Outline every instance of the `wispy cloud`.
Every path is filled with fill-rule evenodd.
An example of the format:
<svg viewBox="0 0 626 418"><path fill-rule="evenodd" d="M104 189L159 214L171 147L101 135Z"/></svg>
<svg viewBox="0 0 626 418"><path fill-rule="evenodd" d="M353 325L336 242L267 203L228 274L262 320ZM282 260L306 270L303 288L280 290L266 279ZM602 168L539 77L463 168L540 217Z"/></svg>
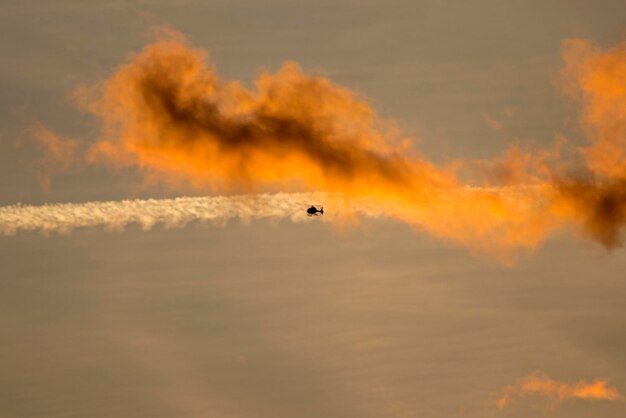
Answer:
<svg viewBox="0 0 626 418"><path fill-rule="evenodd" d="M63 138L50 129L40 124L37 124L31 128L31 136L43 152L43 156L39 170L39 181L42 187L46 190L50 188L52 179L54 175L67 170L71 168L80 157L79 153L81 144L79 140L68 138Z"/></svg>
<svg viewBox="0 0 626 418"><path fill-rule="evenodd" d="M509 406L516 400L521 398L532 397L544 399L552 403L559 403L568 400L576 399L583 400L596 400L609 401L624 400L617 388L610 386L607 380L603 379L596 379L592 381L581 380L576 382L557 381L540 372L536 372L521 379L514 384L505 387L502 391L497 403L498 407L502 409Z"/></svg>
<svg viewBox="0 0 626 418"><path fill-rule="evenodd" d="M502 131L506 128L503 122L490 115L486 113L482 114L484 120L488 127L495 131Z"/></svg>

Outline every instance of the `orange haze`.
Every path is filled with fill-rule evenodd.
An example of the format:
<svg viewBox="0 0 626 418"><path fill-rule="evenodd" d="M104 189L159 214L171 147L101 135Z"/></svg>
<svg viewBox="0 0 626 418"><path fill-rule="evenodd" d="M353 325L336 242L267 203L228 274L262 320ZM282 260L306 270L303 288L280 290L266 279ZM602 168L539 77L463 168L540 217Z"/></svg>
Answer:
<svg viewBox="0 0 626 418"><path fill-rule="evenodd" d="M172 183L184 181L200 189L216 191L301 191L320 190L338 193L352 206L361 201L376 205L384 215L407 223L413 227L473 248L506 254L518 247L532 248L564 224L576 223L609 248L617 245L626 214L626 174L624 168L626 57L624 46L602 53L584 41L569 41L565 46L567 90L583 101L583 122L592 145L582 151L587 167L576 177L564 177L548 163L558 158L558 151L532 154L513 148L501 160L489 164L495 173L480 188L461 182L452 168L437 167L411 149L408 141L384 129L369 104L350 91L320 76L307 75L296 63L288 62L276 73L261 73L251 90L239 82L220 81L212 66L207 64L207 52L191 47L181 34L172 34L146 47L96 89L81 91L79 102L102 122L102 136L88 151L88 160L123 167L137 167L148 176Z"/></svg>

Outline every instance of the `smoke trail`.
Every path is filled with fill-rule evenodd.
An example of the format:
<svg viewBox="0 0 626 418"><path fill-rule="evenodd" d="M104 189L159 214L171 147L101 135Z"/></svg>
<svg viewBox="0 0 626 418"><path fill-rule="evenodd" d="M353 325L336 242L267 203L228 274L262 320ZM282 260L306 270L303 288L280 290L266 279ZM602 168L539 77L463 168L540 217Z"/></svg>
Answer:
<svg viewBox="0 0 626 418"><path fill-rule="evenodd" d="M343 224L347 222L354 224L360 217L382 219L402 219L415 214L405 214L406 207L386 205L374 199L355 198L336 193L313 192L309 193L288 193L201 197L184 197L172 199L123 200L119 201L33 205L15 205L0 207L0 234L13 235L21 231L30 231L68 233L77 228L100 227L110 230L121 230L131 224L136 224L146 231L157 225L168 227L181 227L194 221L223 225L230 220L239 219L245 222L259 219L301 221L307 219L306 208L316 201L327 205L326 212L320 220ZM533 187L497 188L466 188L447 191L448 201L440 200L439 204L442 218L446 219L451 216L462 219L463 214L458 213L454 201L475 201L477 195L482 195L483 200L491 196L510 209L524 201L536 203L542 188ZM503 229L493 239L498 242L516 239L507 235L508 231ZM480 232L487 224L475 223L469 226ZM523 213L533 211L532 206L518 208ZM501 253L502 262L508 260L510 253ZM529 229L528 233L531 237L535 232ZM490 224L488 229L498 232Z"/></svg>
<svg viewBox="0 0 626 418"><path fill-rule="evenodd" d="M572 399L614 401L623 399L619 391L614 387L609 386L606 380L602 379L597 379L592 382L583 381L575 382L562 382L554 380L543 374L536 372L522 379L514 385L509 385L502 390L502 394L497 403L500 409L507 407L514 400L523 397L529 396L540 397L556 403Z"/></svg>
<svg viewBox="0 0 626 418"><path fill-rule="evenodd" d="M29 206L17 205L0 207L0 234L12 235L20 231L58 232L65 233L77 228L92 227L103 227L114 230L119 230L130 224L137 224L145 231L159 224L168 227L181 227L192 221L210 222L216 224L222 224L232 219L240 219L244 221L255 219L288 220L299 222L306 218L305 207L312 202L322 201L325 195L318 193L281 193L253 195L201 197L187 197L172 199L159 199L94 202L75 204L51 204L40 206Z"/></svg>
<svg viewBox="0 0 626 418"><path fill-rule="evenodd" d="M236 192L325 190L355 201L369 201L389 217L449 240L484 251L507 252L520 247L533 248L564 225L577 225L609 249L619 245L621 231L626 221L626 110L626 46L603 52L580 40L566 44L564 77L571 92L583 102L583 122L591 145L582 151L586 164L575 177L561 173L558 152L546 151L533 154L512 148L502 160L486 164L493 168L482 189L461 182L453 168L437 167L411 149L409 141L383 129L375 113L362 98L324 78L305 74L296 63L286 63L276 74L264 73L255 81L255 90L248 89L238 82L222 82L206 61L206 52L190 47L182 35L175 33L144 48L99 87L79 93L80 104L100 120L102 136L88 149L88 161L139 169L150 178L173 184L184 181L202 190ZM467 161L456 164L468 167Z"/></svg>

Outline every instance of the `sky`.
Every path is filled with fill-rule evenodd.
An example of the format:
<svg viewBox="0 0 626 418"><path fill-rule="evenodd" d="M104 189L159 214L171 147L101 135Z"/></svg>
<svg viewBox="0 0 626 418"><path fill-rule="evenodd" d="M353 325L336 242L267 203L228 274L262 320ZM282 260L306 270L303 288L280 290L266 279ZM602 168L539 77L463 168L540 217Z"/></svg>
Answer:
<svg viewBox="0 0 626 418"><path fill-rule="evenodd" d="M595 138L617 132L617 156L624 154L624 94L599 114L594 91L567 95L563 69L578 71L597 57L619 57L626 30L621 1L472 1L452 3L429 1L190 1L4 2L0 19L0 211L0 289L0 417L470 417L474 418L623 417L626 411L626 254L620 244L625 206L618 193L616 237L607 236L584 204L595 197L593 185L623 186L624 174L615 174L598 154L581 152ZM13 206L9 222L6 206L33 205L267 193L288 193L253 197L241 206L233 199L207 200L218 218L205 222L186 206L141 207L124 221L107 219L90 227L66 227L96 211L90 206L72 212L60 206L62 227L47 233L26 228L7 235L7 226L40 220L44 213ZM529 150L531 168L545 169L547 162L536 156L567 140L567 148L557 162L587 167L561 183L548 176L494 176L517 161L508 149ZM136 98L147 92L165 99L174 90L183 104L165 116ZM449 166L483 168L487 189L474 188L465 171L451 180ZM212 89L221 116L211 119L202 101ZM324 204L325 215L309 219L303 213L310 204ZM241 137L244 131L252 146L226 148ZM215 137L221 147L217 155L203 145ZM345 193L344 201L328 195L291 193ZM586 45L593 45L592 59L584 61ZM135 138L157 138L153 148ZM241 80L240 87L224 87L227 80Z"/></svg>

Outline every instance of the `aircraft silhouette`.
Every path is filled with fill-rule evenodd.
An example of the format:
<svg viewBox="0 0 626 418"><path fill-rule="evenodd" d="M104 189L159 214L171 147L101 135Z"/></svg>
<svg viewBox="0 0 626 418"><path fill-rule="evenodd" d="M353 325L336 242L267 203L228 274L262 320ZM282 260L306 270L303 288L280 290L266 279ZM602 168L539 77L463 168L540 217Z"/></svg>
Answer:
<svg viewBox="0 0 626 418"><path fill-rule="evenodd" d="M311 206L311 207L307 209L307 212L308 216L317 216L317 213L321 213L322 215L324 214L323 205L319 211L315 206Z"/></svg>

